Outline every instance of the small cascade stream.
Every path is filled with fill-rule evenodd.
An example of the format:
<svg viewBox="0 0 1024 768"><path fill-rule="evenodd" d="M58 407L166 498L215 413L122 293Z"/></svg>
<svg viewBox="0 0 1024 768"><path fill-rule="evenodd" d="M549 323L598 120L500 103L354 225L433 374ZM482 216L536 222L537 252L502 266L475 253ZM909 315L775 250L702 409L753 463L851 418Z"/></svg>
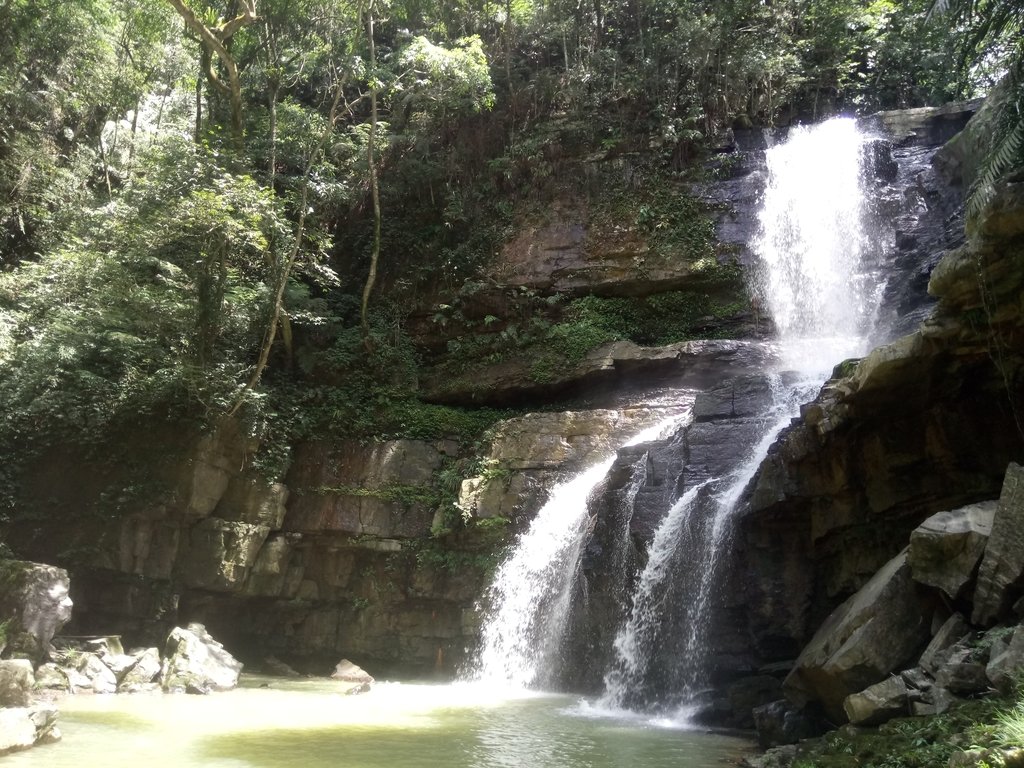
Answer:
<svg viewBox="0 0 1024 768"><path fill-rule="evenodd" d="M483 630L481 648L470 676L475 679L517 688L546 684L559 655L560 644L570 613L570 601L582 550L588 531L588 497L606 475L614 460L613 455L552 489L546 504L542 507L528 529L520 536L508 558L499 566L485 599L490 608ZM678 421L674 418L655 425L633 436L625 445L633 445L659 438Z"/></svg>

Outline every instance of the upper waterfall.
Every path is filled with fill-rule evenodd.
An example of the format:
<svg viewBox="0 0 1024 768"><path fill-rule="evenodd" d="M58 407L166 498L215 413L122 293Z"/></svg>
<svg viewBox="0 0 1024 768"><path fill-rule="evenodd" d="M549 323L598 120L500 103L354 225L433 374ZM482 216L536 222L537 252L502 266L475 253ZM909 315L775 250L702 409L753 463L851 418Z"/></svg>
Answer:
<svg viewBox="0 0 1024 768"><path fill-rule="evenodd" d="M763 306L774 321L782 346L784 365L798 370L824 372L845 357L862 354L876 315L883 288L866 272L864 264L871 239L867 228L863 187L866 159L865 138L852 118L836 118L814 126L793 127L786 141L766 150L768 177L758 218L759 232L752 245L758 259L754 288Z"/></svg>

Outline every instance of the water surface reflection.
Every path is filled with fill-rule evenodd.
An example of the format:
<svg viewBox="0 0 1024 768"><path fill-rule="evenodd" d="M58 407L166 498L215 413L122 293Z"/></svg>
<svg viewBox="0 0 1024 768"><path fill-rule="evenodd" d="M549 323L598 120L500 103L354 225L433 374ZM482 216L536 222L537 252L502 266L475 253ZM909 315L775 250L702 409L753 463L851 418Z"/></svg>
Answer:
<svg viewBox="0 0 1024 768"><path fill-rule="evenodd" d="M663 727L636 718L592 717L571 696L513 693L472 685L378 684L371 693L352 697L339 695L331 681L248 678L245 688L210 696L76 696L60 702L64 742L5 757L5 768L200 768L490 768L669 768L705 768L741 755L750 744L734 737Z"/></svg>

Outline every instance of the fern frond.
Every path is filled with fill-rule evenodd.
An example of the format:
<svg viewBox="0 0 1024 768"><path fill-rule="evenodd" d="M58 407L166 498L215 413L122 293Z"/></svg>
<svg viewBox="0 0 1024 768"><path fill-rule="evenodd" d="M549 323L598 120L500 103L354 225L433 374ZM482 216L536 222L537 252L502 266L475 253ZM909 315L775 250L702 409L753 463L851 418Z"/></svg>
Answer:
<svg viewBox="0 0 1024 768"><path fill-rule="evenodd" d="M1015 103L1011 102L1003 106L993 146L986 158L969 194L967 206L967 218L974 219L990 203L995 193L995 184L1004 175L1016 167L1024 166L1024 116Z"/></svg>

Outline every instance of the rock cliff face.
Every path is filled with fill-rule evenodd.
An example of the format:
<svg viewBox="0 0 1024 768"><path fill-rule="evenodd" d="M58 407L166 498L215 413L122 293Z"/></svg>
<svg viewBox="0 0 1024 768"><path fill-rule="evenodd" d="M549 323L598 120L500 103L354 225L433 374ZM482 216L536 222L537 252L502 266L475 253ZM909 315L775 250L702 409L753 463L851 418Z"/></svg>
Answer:
<svg viewBox="0 0 1024 768"><path fill-rule="evenodd" d="M917 332L876 350L858 364L851 375L828 382L817 399L805 407L798 422L782 436L765 463L752 490L749 510L740 524L744 572L736 584L748 597L752 634L761 651L778 659L797 650L837 601L849 595L906 541L910 532L930 513L996 497L1008 462L1019 459L1024 451L1022 369L1024 345L1020 298L1024 282L1024 208L1018 184L1007 183L965 246L946 255L931 277L930 292L940 300L936 312ZM782 551L773 543L784 534L789 545Z"/></svg>

